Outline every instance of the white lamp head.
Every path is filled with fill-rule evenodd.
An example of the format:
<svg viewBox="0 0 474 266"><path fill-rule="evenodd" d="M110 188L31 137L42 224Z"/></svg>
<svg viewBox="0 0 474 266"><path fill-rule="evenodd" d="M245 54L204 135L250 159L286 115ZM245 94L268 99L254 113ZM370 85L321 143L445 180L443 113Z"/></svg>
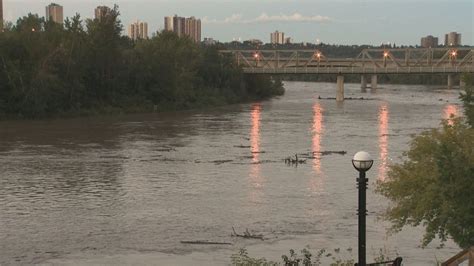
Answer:
<svg viewBox="0 0 474 266"><path fill-rule="evenodd" d="M370 155L370 154L364 151L360 151L355 154L352 160L353 165L359 172L363 172L367 171L371 168L373 164L373 160Z"/></svg>

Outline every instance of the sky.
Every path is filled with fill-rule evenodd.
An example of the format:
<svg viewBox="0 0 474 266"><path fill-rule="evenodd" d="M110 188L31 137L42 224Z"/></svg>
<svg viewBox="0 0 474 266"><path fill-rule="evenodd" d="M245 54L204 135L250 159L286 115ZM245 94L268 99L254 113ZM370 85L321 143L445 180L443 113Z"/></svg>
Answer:
<svg viewBox="0 0 474 266"><path fill-rule="evenodd" d="M70 17L79 12L83 18L92 18L95 6L119 4L122 23L126 26L136 20L148 22L150 34L164 27L163 16L194 16L202 19L202 37L209 37L224 42L236 39L246 40L251 39L259 39L265 42L269 42L271 32L278 30L284 32L286 37L291 37L294 42L321 42L333 44L367 44L378 45L382 43L394 43L398 45L415 45L420 43L420 38L427 35L438 36L441 44L444 40L444 34L453 31L462 33L462 45L474 45L474 1L470 0L321 0L134 0L97 1L93 0L53 0L63 6L65 17ZM5 20L14 22L21 16L31 13L45 16L45 7L52 1L34 0L3 0Z"/></svg>

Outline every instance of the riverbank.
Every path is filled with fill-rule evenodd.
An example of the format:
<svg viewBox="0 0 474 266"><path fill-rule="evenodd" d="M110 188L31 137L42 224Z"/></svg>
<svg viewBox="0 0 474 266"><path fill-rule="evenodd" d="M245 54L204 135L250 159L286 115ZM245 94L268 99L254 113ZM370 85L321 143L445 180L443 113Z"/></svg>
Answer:
<svg viewBox="0 0 474 266"><path fill-rule="evenodd" d="M132 40L121 35L123 27L120 21L118 7L116 6L104 20L84 20L78 15L68 19L64 25L49 22L36 15L30 14L19 19L15 25L9 25L0 36L0 57L3 63L0 74L0 118L9 119L39 119L61 117L86 116L101 114L155 112L191 109L260 100L285 93L281 82L264 75L245 75L234 59L222 56L215 47L207 47L199 45L188 38L181 38L172 32L164 31L149 39L139 40Z"/></svg>
<svg viewBox="0 0 474 266"><path fill-rule="evenodd" d="M324 249L326 254L321 258L322 265L329 265L337 260L343 261L352 260L357 260L357 243L348 242L345 238L333 239L333 243L329 246L321 240L321 235L301 235L261 242L263 241L238 241L232 246L223 248L214 246L210 246L200 251L190 252L183 254L177 254L173 252L164 252L149 250L137 251L123 250L118 254L98 254L95 250L91 249L75 254L71 254L60 258L37 262L42 264L51 265L146 265L156 264L169 265L194 265L198 266L217 265L230 265L232 255L237 254L240 248L245 248L251 258L265 258L269 261L282 262L281 255L288 255L290 249L294 249L297 253L304 248L308 249L313 255L312 259L314 260L319 250ZM393 259L402 255L404 264L408 265L431 266L448 259L459 251L453 244L449 243L449 247L442 249L417 249L417 237L421 236L415 229L410 232L405 232L398 236L391 246L382 243L374 246L374 240L367 249L367 258L369 262L373 262L383 254L387 258ZM402 237L405 244L408 240L413 241L411 245L400 244ZM412 250L418 250L415 257ZM433 247L441 243L437 242L432 244Z"/></svg>

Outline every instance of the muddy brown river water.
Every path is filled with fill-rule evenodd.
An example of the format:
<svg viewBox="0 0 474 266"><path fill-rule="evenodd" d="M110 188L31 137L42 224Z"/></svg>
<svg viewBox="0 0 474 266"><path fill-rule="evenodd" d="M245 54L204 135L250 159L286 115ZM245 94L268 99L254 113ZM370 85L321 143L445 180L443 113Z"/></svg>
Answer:
<svg viewBox="0 0 474 266"><path fill-rule="evenodd" d="M266 101L204 110L167 113L45 121L0 121L0 264L87 264L224 265L230 263L230 255L245 246L253 255L277 260L288 248L301 249L308 244L313 248L353 248L352 257L357 257L357 206L356 173L351 164L351 155L360 150L367 150L376 160L369 173L367 245L370 259L381 248L393 255L399 253L409 265L432 265L435 260L444 260L459 250L449 241L445 249L437 249L437 242L424 249L419 248L423 228L408 228L395 236L387 236L386 230L390 224L376 218L390 203L373 192L375 180L386 180L388 164L399 161L403 151L407 150L411 135L438 126L442 119L461 112L457 90L450 91L436 87L397 85L384 85L375 93L361 93L358 84L346 84L346 97L364 97L372 100L349 100L341 104L322 98L335 96L335 83L286 82L286 95ZM231 238L232 227L241 232L247 229L265 235L266 241ZM233 247L182 245L181 240L208 240L234 243ZM314 152L316 156L297 166L284 164L287 156ZM336 154L319 155L325 151L347 151L346 155Z"/></svg>

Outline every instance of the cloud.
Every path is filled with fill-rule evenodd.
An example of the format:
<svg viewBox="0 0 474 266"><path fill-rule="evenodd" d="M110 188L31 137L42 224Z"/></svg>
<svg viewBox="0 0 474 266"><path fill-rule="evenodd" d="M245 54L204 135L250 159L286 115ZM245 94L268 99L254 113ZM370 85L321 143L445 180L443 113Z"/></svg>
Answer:
<svg viewBox="0 0 474 266"><path fill-rule="evenodd" d="M330 17L318 15L310 16L306 16L296 12L292 14L288 15L284 14L276 15L270 15L263 13L255 18L249 19L244 19L241 14L234 14L222 20L213 19L209 19L208 17L203 17L203 23L212 24L228 24L232 23L239 24L264 23L275 22L315 22L320 23L332 21Z"/></svg>
<svg viewBox="0 0 474 266"><path fill-rule="evenodd" d="M326 22L330 20L330 18L326 16L322 16L318 15L314 16L305 16L299 13L295 13L291 15L285 15L283 14L270 16L265 13L262 13L261 15L254 19L249 22L258 22L256 23L263 22Z"/></svg>

